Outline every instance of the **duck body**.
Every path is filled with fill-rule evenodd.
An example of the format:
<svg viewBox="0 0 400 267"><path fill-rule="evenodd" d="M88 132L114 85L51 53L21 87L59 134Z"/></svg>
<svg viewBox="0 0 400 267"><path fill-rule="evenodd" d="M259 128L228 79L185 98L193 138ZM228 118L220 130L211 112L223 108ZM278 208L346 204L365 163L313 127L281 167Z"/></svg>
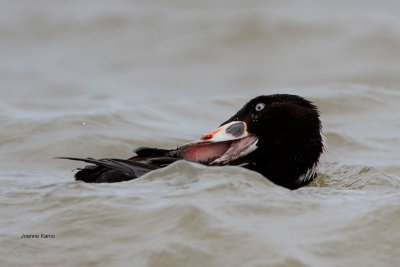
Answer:
<svg viewBox="0 0 400 267"><path fill-rule="evenodd" d="M82 161L92 164L79 170L75 175L76 180L93 183L118 182L134 179L156 169L162 168L178 160L187 160L210 166L220 166L227 165L240 166L258 172L276 184L291 189L295 189L307 185L315 178L320 157L324 149L322 128L317 107L309 101L299 96L284 94L275 94L256 97L243 106L238 112L225 122L216 130L204 135L201 139L189 143L174 149L164 149L141 147L134 150L137 155L126 160L109 158L99 159L62 157L66 159Z"/></svg>

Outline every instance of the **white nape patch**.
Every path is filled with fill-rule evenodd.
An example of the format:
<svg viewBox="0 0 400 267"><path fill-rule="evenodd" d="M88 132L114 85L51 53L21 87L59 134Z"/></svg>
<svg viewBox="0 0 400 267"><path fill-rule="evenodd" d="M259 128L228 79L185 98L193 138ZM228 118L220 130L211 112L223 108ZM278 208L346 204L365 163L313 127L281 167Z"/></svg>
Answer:
<svg viewBox="0 0 400 267"><path fill-rule="evenodd" d="M320 165L320 160L318 160L314 165L298 178L298 181L301 182L308 181L312 179L314 179L313 178L317 172ZM321 129L320 134L322 138L322 146L323 146L321 155L320 155L319 159L323 156L325 151L327 150L326 139L325 135L324 135L322 130Z"/></svg>
<svg viewBox="0 0 400 267"><path fill-rule="evenodd" d="M300 182L303 182L308 181L314 178L315 174L316 174L319 167L319 162L316 163L302 175L298 178L299 183Z"/></svg>
<svg viewBox="0 0 400 267"><path fill-rule="evenodd" d="M328 149L326 141L326 138L322 130L320 132L320 136L322 137L322 141L323 151L322 153L326 152Z"/></svg>

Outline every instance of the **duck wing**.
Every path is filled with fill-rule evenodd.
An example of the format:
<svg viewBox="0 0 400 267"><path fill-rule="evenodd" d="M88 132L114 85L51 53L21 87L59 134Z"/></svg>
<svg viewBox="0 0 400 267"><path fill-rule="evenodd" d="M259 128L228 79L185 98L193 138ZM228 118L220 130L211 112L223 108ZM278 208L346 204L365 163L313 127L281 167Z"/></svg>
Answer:
<svg viewBox="0 0 400 267"><path fill-rule="evenodd" d="M80 169L75 175L76 180L79 180L90 183L111 183L131 180L139 177L150 171L164 167L179 159L180 158L162 157L153 157L149 156L145 157L136 156L127 160L125 159L107 158L101 159L68 157L58 157L58 159L65 159L77 161L81 161L92 164Z"/></svg>

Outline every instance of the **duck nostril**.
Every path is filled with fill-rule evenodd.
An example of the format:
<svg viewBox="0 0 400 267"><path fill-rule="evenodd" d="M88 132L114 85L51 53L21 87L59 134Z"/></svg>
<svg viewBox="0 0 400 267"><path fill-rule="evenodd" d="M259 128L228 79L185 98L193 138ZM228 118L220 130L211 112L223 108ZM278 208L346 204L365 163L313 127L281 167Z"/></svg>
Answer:
<svg viewBox="0 0 400 267"><path fill-rule="evenodd" d="M213 135L209 133L210 134L206 134L200 139L203 140L208 140L212 138L213 136Z"/></svg>

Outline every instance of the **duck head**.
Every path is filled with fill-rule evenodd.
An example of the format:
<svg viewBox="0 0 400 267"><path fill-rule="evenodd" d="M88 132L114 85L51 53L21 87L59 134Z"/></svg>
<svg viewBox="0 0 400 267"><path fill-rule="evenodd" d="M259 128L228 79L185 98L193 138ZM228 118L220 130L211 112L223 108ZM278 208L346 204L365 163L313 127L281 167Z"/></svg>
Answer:
<svg viewBox="0 0 400 267"><path fill-rule="evenodd" d="M240 110L216 130L206 134L200 139L187 144L178 149L180 157L184 159L210 165L239 165L258 172L277 184L294 190L309 183L315 178L319 160L324 148L322 128L317 107L309 101L299 96L283 94L257 96L243 106Z"/></svg>

